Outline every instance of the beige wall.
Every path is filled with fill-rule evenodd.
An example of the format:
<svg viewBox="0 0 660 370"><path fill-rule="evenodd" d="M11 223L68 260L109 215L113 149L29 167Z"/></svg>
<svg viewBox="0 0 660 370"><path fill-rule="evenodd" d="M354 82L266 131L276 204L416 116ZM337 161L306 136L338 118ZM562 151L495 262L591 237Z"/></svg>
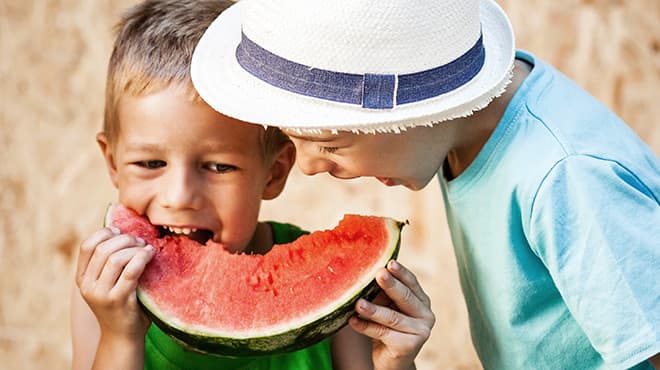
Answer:
<svg viewBox="0 0 660 370"><path fill-rule="evenodd" d="M118 10L134 1L28 0L0 0L0 351L1 369L67 369L70 361L68 302L77 247L81 239L99 226L106 203L114 199L114 194L93 138L101 123L104 75L111 37L110 29ZM656 103L660 87L660 3L656 0L617 1L611 0L532 0L522 1L506 0L501 3L509 11L517 33L518 45L550 61L619 113L658 154L660 150L660 105ZM418 361L419 369L480 369L469 339L465 309L460 293L439 190L436 182L417 194L400 189L386 189L370 179L340 183L325 176L305 178L296 170L283 196L264 205L264 217L297 223L308 229L332 227L343 213L356 212L387 215L410 220L411 224L405 231L401 260L415 270L432 299L438 322Z"/></svg>

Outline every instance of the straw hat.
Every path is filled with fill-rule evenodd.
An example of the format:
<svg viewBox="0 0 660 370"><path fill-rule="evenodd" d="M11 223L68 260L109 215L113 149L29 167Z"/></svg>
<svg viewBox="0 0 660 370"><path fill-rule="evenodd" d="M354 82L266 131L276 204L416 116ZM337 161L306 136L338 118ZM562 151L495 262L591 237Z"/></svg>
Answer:
<svg viewBox="0 0 660 370"><path fill-rule="evenodd" d="M428 125L473 113L501 94L510 81L515 51L512 27L503 10L492 0L241 0L221 14L203 35L193 54L191 72L194 85L203 99L218 112L247 122L315 132L322 130L349 130L367 132L398 131L413 126Z"/></svg>

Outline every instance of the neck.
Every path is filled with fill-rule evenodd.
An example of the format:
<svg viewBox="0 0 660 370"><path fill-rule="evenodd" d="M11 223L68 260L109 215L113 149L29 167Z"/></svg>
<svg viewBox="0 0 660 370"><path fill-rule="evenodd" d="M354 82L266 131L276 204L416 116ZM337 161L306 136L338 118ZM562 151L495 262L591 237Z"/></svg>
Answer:
<svg viewBox="0 0 660 370"><path fill-rule="evenodd" d="M461 119L454 120L449 124L453 124L456 139L453 147L447 154L447 164L445 176L450 180L458 176L465 171L474 160L490 137L500 121L510 101L522 82L532 69L525 61L516 60L514 64L513 77L511 82L504 93L499 97L495 99L485 108L476 112L471 116Z"/></svg>

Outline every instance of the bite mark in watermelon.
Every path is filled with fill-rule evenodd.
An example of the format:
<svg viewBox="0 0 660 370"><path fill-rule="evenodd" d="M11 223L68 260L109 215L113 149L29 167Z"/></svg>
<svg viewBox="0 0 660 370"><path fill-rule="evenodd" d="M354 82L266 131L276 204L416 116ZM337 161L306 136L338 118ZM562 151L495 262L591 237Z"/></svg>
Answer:
<svg viewBox="0 0 660 370"><path fill-rule="evenodd" d="M165 332L189 349L200 352L228 356L253 356L288 352L312 345L335 333L347 323L349 317L354 314L354 305L358 298L373 299L379 290L374 278L377 271L398 255L402 223L386 217L346 215L333 230L318 231L302 236L292 243L276 245L265 255L235 254L228 251L220 244L209 241L203 245L184 236L165 236L159 239L159 231L146 218L119 204L108 207L105 225L119 228L122 232L140 237L156 248L156 254L145 270L138 285L137 296L147 315Z"/></svg>

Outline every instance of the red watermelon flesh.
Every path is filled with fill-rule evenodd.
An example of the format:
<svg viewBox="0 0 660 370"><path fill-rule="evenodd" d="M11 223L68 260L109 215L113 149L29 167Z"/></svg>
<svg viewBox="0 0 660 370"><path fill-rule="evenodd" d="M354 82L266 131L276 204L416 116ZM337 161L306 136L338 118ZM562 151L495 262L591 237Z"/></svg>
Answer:
<svg viewBox="0 0 660 370"><path fill-rule="evenodd" d="M203 245L184 236L166 236L158 239L158 229L145 218L120 205L114 205L109 209L106 223L119 228L123 232L138 236L156 248L156 254L141 277L138 289L138 298L152 318L165 331L198 350L220 352L231 355L270 353L297 346L292 340L308 345L313 340L320 340L318 335L312 339L301 337L300 329L305 328L304 332L324 332L323 337L344 325L355 301L373 281L376 271L397 255L401 224L391 219L372 216L346 215L335 229L304 235L292 243L276 245L265 255L238 254L229 252L220 244L209 241ZM343 312L340 324L327 318L336 316L339 309ZM263 343L255 343L252 338L261 338Z"/></svg>

